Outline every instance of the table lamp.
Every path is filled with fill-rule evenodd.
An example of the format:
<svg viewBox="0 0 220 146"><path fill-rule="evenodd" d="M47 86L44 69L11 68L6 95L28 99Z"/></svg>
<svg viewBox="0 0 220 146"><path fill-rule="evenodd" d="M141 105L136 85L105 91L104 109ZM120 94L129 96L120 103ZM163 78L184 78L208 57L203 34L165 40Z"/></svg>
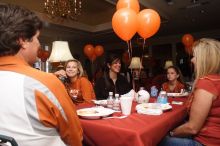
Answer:
<svg viewBox="0 0 220 146"><path fill-rule="evenodd" d="M143 69L142 62L141 64L140 57L132 57L131 63L130 64L128 68L129 68L132 70L133 78L136 79L134 80L139 79L139 77L141 69Z"/></svg>
<svg viewBox="0 0 220 146"><path fill-rule="evenodd" d="M54 41L52 45L52 50L51 54L49 58L49 62L58 62L60 63L58 67L59 68L63 68L62 62L69 61L67 60L74 59L70 51L69 46L67 41Z"/></svg>
<svg viewBox="0 0 220 146"><path fill-rule="evenodd" d="M171 66L173 66L173 62L171 60L167 60L165 63L164 69L166 69Z"/></svg>
<svg viewBox="0 0 220 146"><path fill-rule="evenodd" d="M132 73L132 85L134 90L136 91L137 87L135 86L138 84L134 83L139 80L141 69L143 69L142 62L141 64L140 57L132 57L131 63L130 64L128 68L130 68Z"/></svg>

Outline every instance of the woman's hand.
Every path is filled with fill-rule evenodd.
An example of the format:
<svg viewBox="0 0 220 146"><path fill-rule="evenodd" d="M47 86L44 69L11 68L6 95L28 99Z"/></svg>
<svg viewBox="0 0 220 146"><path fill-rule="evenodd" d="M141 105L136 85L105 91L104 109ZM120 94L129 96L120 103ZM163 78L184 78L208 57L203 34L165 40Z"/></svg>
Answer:
<svg viewBox="0 0 220 146"><path fill-rule="evenodd" d="M65 77L66 79L67 76L65 70L60 70L53 73L60 78L61 77Z"/></svg>

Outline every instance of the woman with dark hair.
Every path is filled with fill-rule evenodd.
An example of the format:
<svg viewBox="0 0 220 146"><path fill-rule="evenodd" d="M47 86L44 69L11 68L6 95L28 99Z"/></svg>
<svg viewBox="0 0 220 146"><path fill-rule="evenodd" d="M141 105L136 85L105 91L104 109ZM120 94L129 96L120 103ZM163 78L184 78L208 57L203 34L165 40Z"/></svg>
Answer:
<svg viewBox="0 0 220 146"><path fill-rule="evenodd" d="M108 56L106 60L106 68L103 76L99 79L97 81L95 85L95 91L97 100L98 99L107 99L109 92L117 93L121 95L126 93L130 91L131 90L131 86L130 85L124 76L120 75L121 64L121 60L119 56L114 54L112 54Z"/></svg>
<svg viewBox="0 0 220 146"><path fill-rule="evenodd" d="M182 76L180 70L175 66L169 66L167 69L167 82L163 83L162 86L162 90L163 90L170 93L180 93L181 91L181 89L185 89L185 86L182 80Z"/></svg>

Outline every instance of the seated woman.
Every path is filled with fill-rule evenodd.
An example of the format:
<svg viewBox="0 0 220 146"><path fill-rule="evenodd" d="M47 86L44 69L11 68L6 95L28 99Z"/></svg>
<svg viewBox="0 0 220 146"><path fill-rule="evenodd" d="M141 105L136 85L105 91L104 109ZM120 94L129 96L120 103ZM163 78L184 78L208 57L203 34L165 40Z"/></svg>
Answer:
<svg viewBox="0 0 220 146"><path fill-rule="evenodd" d="M220 99L220 54L220 42L216 40L212 39L200 39L193 44L193 57L190 61L194 64L195 72L195 78L192 95L189 99L188 103L189 117L188 121L174 129L170 132L170 136L168 136L161 142L160 146L173 146L171 145L180 146L204 146L202 145L211 146L219 146L220 144Z"/></svg>
<svg viewBox="0 0 220 146"><path fill-rule="evenodd" d="M181 91L181 89L185 89L185 85L183 83L182 78L181 80L182 76L180 71L177 67L173 66L169 66L167 69L167 82L163 83L162 86L162 90L163 90L169 93L180 93Z"/></svg>
<svg viewBox="0 0 220 146"><path fill-rule="evenodd" d="M107 99L109 92L117 93L120 95L125 94L131 90L131 87L127 80L124 76L120 75L121 63L120 57L114 54L110 54L112 55L109 55L106 61L106 68L102 77L98 79L96 83L95 84L95 91L97 99Z"/></svg>
<svg viewBox="0 0 220 146"><path fill-rule="evenodd" d="M91 83L86 77L83 77L84 72L81 64L78 60L74 59L75 60L70 60L66 62L65 67L65 72L64 70L60 70L54 73L56 75L60 77L65 77L66 79L64 83L69 94L72 98L72 100L76 103L87 102L91 102L91 100L95 99L95 95L92 84Z"/></svg>

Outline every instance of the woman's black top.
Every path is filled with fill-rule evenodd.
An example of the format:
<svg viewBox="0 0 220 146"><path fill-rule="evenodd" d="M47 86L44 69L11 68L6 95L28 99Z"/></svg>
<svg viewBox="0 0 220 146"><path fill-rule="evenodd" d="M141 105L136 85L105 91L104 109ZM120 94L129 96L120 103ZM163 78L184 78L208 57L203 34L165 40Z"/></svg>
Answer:
<svg viewBox="0 0 220 146"><path fill-rule="evenodd" d="M98 100L103 99L107 99L108 97L109 92L113 92L113 95L117 93L117 94L122 95L127 93L132 89L130 84L128 83L127 79L123 76L119 74L117 75L117 79L115 83L115 85L112 79L110 79L109 75L106 73L104 73L103 77L99 78L95 84L95 89L96 97Z"/></svg>

